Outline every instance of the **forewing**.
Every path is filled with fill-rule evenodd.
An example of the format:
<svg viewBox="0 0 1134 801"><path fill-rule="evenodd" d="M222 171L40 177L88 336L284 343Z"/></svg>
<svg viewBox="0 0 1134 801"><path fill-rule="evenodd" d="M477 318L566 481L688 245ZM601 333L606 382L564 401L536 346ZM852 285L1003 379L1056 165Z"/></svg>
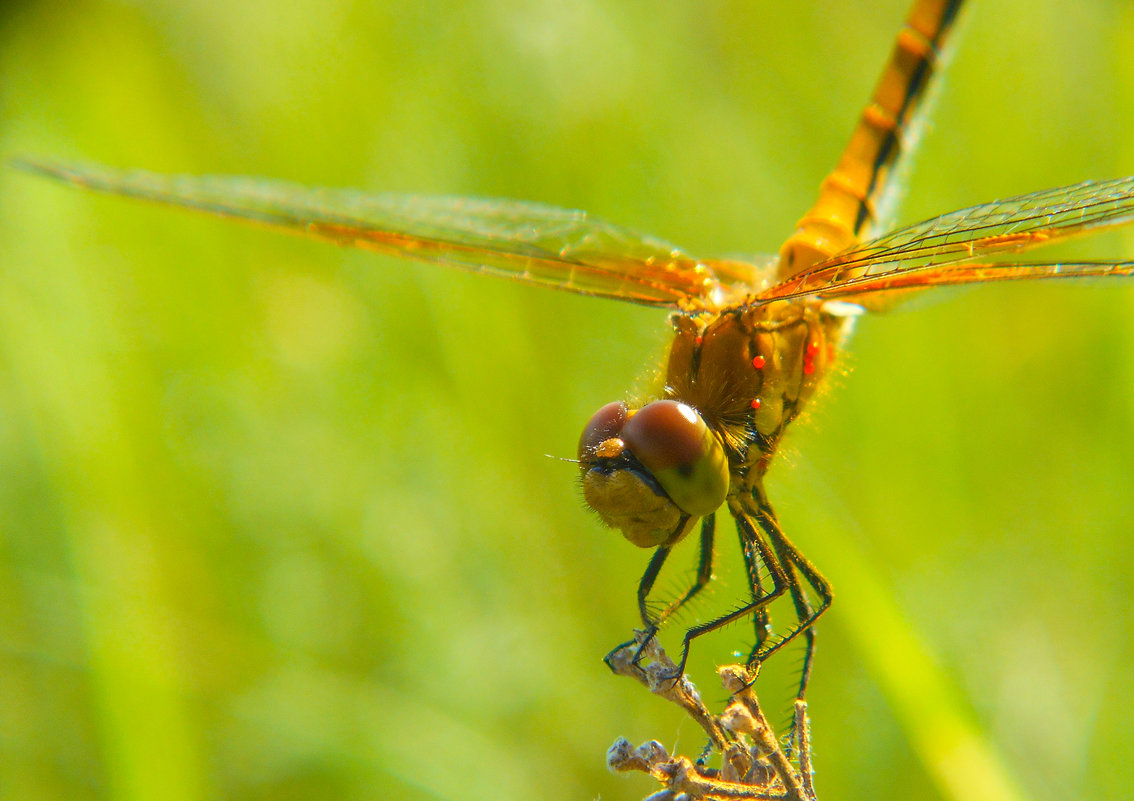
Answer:
<svg viewBox="0 0 1134 801"><path fill-rule="evenodd" d="M960 210L898 230L848 249L758 295L762 301L810 295L840 297L900 289L990 281L1061 277L1090 277L1131 274L1130 262L1019 263L1006 260L1010 254L1071 237L1131 222L1134 217L1134 177L1056 188Z"/></svg>
<svg viewBox="0 0 1134 801"><path fill-rule="evenodd" d="M739 262L700 262L670 244L593 218L584 212L510 200L366 193L352 190L310 188L281 181L231 176L184 176L23 159L13 162L16 166L84 188L188 208L280 228L345 245L428 261L587 295L615 298L643 304L671 307L705 305L721 293L721 277L728 282L748 280L749 266Z"/></svg>

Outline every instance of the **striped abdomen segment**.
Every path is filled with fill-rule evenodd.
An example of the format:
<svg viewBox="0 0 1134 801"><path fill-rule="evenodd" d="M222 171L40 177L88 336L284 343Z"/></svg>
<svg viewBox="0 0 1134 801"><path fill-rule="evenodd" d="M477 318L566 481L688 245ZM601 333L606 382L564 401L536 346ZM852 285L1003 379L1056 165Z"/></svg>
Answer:
<svg viewBox="0 0 1134 801"><path fill-rule="evenodd" d="M797 230L780 250L779 278L786 278L848 247L867 235L874 221L878 203L887 188L889 176L908 141L907 135L919 105L938 66L941 50L963 0L918 0L896 40L893 51L876 86L871 103L865 108L837 167L823 182L817 202L799 222Z"/></svg>

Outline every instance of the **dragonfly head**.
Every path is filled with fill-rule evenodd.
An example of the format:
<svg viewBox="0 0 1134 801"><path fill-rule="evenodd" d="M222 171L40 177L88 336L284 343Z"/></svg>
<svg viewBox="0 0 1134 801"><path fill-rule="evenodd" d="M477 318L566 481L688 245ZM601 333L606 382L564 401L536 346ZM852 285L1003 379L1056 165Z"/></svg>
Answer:
<svg viewBox="0 0 1134 801"><path fill-rule="evenodd" d="M658 400L632 411L622 402L609 403L598 410L584 428L578 447L584 498L606 524L619 529L628 540L641 547L669 546L682 538L697 519L715 511L725 499L729 486L728 462L721 442L694 408L674 400Z"/></svg>

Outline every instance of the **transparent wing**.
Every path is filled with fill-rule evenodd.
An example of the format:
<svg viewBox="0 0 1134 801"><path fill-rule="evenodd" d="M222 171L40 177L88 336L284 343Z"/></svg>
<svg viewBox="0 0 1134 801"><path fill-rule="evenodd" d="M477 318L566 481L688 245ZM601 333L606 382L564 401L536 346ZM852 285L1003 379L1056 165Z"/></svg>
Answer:
<svg viewBox="0 0 1134 801"><path fill-rule="evenodd" d="M642 304L673 307L706 305L721 294L723 284L750 283L756 268L740 262L697 260L668 243L596 219L583 212L508 200L365 193L342 189L316 189L274 180L229 176L179 176L105 167L21 159L13 162L17 167L92 190L138 198L268 225L345 245L428 261L582 294L620 299Z"/></svg>
<svg viewBox="0 0 1134 801"><path fill-rule="evenodd" d="M1074 236L1129 223L1134 219L1134 177L1055 188L961 210L897 230L850 248L759 294L760 301L811 295L838 297L893 290L989 281L1061 277L1091 277L1132 274L1131 262L1020 263L1003 260L1007 255Z"/></svg>

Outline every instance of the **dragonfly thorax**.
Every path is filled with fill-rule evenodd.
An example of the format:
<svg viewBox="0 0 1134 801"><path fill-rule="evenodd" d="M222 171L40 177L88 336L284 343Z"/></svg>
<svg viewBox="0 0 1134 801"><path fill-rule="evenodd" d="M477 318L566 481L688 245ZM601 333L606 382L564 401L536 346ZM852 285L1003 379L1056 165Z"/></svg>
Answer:
<svg viewBox="0 0 1134 801"><path fill-rule="evenodd" d="M665 395L696 408L725 446L734 478L747 472L756 463L765 466L786 426L799 414L830 368L847 325L848 317L817 300L807 299L737 307L716 313L680 314L671 318L676 333L668 357Z"/></svg>

